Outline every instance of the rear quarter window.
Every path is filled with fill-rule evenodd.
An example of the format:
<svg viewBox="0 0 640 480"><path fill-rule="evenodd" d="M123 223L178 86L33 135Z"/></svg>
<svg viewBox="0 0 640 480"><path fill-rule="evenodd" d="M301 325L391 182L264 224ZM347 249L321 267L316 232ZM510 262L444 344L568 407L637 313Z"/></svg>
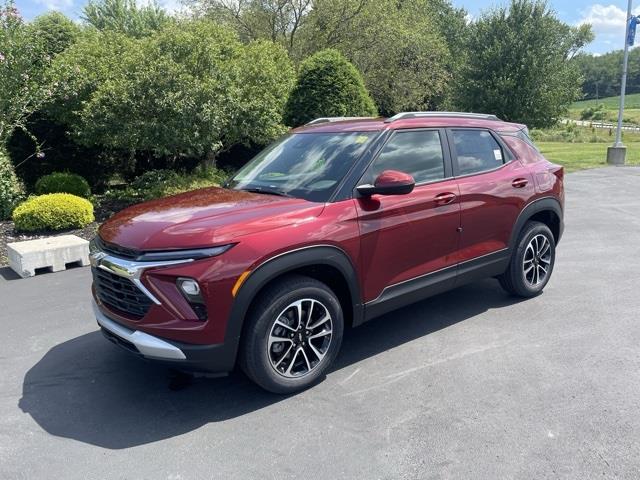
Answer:
<svg viewBox="0 0 640 480"><path fill-rule="evenodd" d="M501 166L505 163L507 154L499 143L488 130L474 129L465 130L463 129L454 129L452 133L455 150L458 172L459 175L467 175L495 169Z"/></svg>

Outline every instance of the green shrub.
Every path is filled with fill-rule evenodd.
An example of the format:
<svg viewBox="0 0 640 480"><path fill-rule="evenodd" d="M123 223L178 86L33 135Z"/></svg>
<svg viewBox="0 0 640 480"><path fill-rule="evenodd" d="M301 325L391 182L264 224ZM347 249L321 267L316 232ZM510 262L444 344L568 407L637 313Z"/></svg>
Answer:
<svg viewBox="0 0 640 480"><path fill-rule="evenodd" d="M124 190L115 190L107 192L107 196L114 199L123 200L143 201L167 196L188 191L222 184L226 179L226 173L220 169L212 168L199 168L190 173L177 172L165 169L150 170L134 179Z"/></svg>
<svg viewBox="0 0 640 480"><path fill-rule="evenodd" d="M131 183L131 187L138 196L144 199L158 198L164 196L166 191L173 186L179 181L179 175L175 171L169 170L150 170L135 178Z"/></svg>
<svg viewBox="0 0 640 480"><path fill-rule="evenodd" d="M67 193L85 198L91 197L91 190L87 181L81 176L76 174L65 172L55 172L42 177L35 183L35 192L39 195L54 193Z"/></svg>
<svg viewBox="0 0 640 480"><path fill-rule="evenodd" d="M12 164L7 155L0 151L0 220L4 220L10 216L13 209L18 202L22 199L24 192L22 184L16 175Z"/></svg>
<svg viewBox="0 0 640 480"><path fill-rule="evenodd" d="M371 116L377 114L376 108L364 84L362 77L356 68L338 51L328 48L313 55L302 62L298 79L285 107L285 124L292 126L296 126L304 124L318 117L347 116Z"/></svg>
<svg viewBox="0 0 640 480"><path fill-rule="evenodd" d="M594 107L588 107L584 109L580 112L580 120L586 120L601 121L606 119L607 113L605 110L605 105L601 103Z"/></svg>
<svg viewBox="0 0 640 480"><path fill-rule="evenodd" d="M589 107L584 109L580 112L580 119L583 120L588 120L592 118L594 114L594 110L595 111L593 107Z"/></svg>
<svg viewBox="0 0 640 480"><path fill-rule="evenodd" d="M70 228L82 228L94 221L93 206L88 200L66 193L54 193L30 198L14 209L13 218L16 230L25 231L60 230Z"/></svg>

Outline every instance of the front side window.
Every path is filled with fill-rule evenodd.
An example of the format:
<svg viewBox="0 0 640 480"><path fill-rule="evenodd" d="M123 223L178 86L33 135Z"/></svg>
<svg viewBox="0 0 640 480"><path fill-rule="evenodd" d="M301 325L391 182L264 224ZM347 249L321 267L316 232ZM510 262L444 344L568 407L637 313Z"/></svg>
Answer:
<svg viewBox="0 0 640 480"><path fill-rule="evenodd" d="M317 202L324 202L328 201L357 158L361 155L378 132L347 132L345 133L296 133L285 136L261 152L245 166L228 182L227 186L234 189L296 197Z"/></svg>
<svg viewBox="0 0 640 480"><path fill-rule="evenodd" d="M466 175L494 169L504 164L504 153L501 146L489 132L485 130L453 130L452 133L456 152L459 175Z"/></svg>
<svg viewBox="0 0 640 480"><path fill-rule="evenodd" d="M435 130L427 130L417 131L397 131L384 146L378 156L369 167L362 178L361 183L373 184L377 176L385 170L397 170L412 175L417 184L443 179L445 177L444 160L439 131Z"/></svg>

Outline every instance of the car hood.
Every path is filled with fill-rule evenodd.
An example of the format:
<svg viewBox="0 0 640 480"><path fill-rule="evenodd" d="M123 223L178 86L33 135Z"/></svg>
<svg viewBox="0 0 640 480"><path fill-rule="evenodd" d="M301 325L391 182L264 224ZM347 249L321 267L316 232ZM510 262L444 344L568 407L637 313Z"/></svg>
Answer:
<svg viewBox="0 0 640 480"><path fill-rule="evenodd" d="M212 187L138 204L121 211L102 224L99 230L99 235L104 241L128 248L139 250L163 250L197 248L230 243L245 235L313 220L321 213L324 204L310 202L305 200Z"/></svg>

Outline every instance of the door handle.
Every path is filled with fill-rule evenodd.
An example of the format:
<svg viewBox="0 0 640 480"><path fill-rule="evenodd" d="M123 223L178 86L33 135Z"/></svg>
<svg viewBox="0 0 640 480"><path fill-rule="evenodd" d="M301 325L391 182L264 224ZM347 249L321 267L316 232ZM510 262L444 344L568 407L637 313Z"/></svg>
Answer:
<svg viewBox="0 0 640 480"><path fill-rule="evenodd" d="M434 198L436 204L439 205L446 205L450 204L455 201L456 197L457 198L455 194L450 192L445 192L440 194L436 195L435 200Z"/></svg>
<svg viewBox="0 0 640 480"><path fill-rule="evenodd" d="M515 188L521 188L525 187L528 183L528 180L525 178L517 178L512 181L512 186Z"/></svg>

